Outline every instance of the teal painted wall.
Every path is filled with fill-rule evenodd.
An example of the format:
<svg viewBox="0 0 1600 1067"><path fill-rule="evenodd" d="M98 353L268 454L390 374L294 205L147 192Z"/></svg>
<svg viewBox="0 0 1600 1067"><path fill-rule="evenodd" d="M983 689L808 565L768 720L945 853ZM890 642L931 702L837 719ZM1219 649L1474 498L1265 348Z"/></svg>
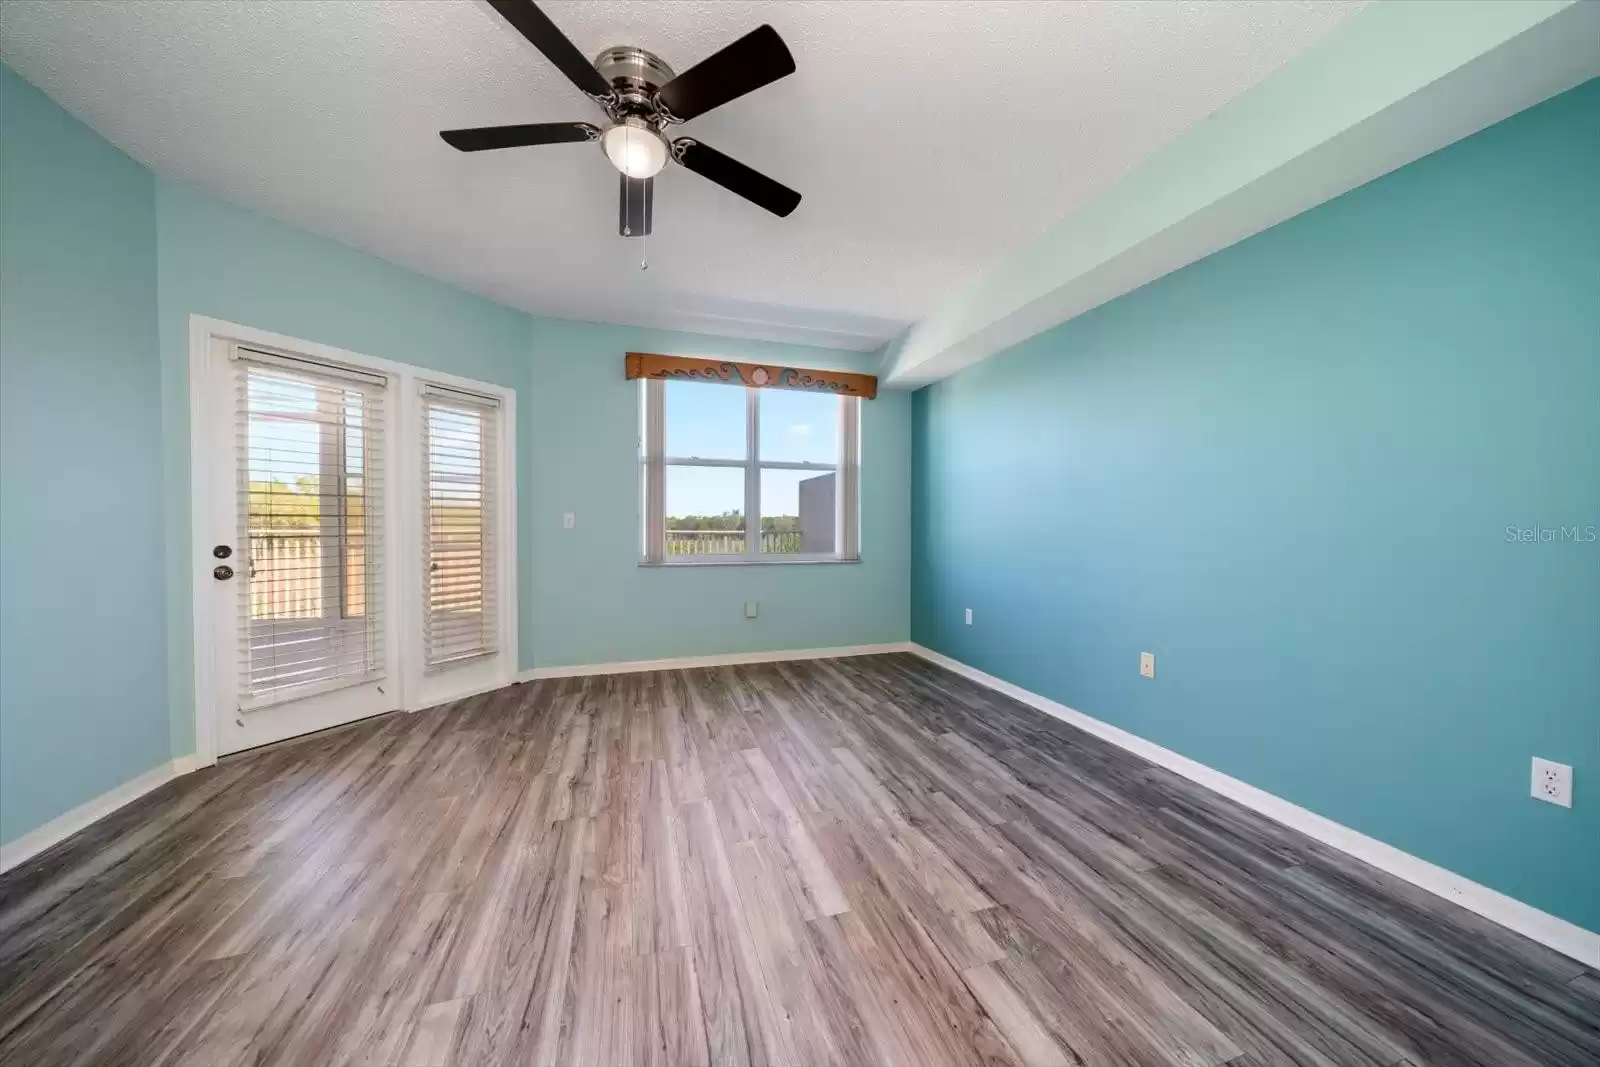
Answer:
<svg viewBox="0 0 1600 1067"><path fill-rule="evenodd" d="M1600 527L1600 82L1592 82L1136 291L918 393L914 403L913 639L1148 739L1592 930L1600 930L1600 542L1508 542L1507 527ZM1570 812L1529 799L1531 756L1573 764L1576 787ZM1137 676L1139 651L1157 653L1158 679Z"/></svg>
<svg viewBox="0 0 1600 1067"><path fill-rule="evenodd" d="M161 403L155 308L155 216L152 177L9 70L0 66L0 841L7 841L168 760L165 649L163 637Z"/></svg>
<svg viewBox="0 0 1600 1067"><path fill-rule="evenodd" d="M884 392L862 406L862 563L671 568L639 566L638 383L623 380L620 355L628 350L715 356L837 369L872 370L870 356L640 328L536 319L533 326L532 427L519 466L534 469L533 506L522 508L523 558L533 561L524 574L524 618L533 622L522 630L522 661L544 666L903 641L909 636L910 394ZM743 618L744 600L760 600L759 619ZM577 515L576 530L561 529L562 512Z"/></svg>

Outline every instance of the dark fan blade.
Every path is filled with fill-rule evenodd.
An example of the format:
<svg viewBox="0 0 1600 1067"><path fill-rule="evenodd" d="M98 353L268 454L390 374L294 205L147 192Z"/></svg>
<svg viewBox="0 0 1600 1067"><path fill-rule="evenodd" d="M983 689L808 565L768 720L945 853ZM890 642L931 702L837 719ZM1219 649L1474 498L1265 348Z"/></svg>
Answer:
<svg viewBox="0 0 1600 1067"><path fill-rule="evenodd" d="M676 119L687 121L752 91L793 73L796 68L793 58L780 36L770 25L763 25L677 76L659 90L658 97Z"/></svg>
<svg viewBox="0 0 1600 1067"><path fill-rule="evenodd" d="M650 234L653 220L653 178L635 179L619 174L619 234L625 237L642 237Z"/></svg>
<svg viewBox="0 0 1600 1067"><path fill-rule="evenodd" d="M716 150L690 138L681 138L673 142L673 154L681 165L781 217L785 217L794 211L802 199L800 194L776 181Z"/></svg>
<svg viewBox="0 0 1600 1067"><path fill-rule="evenodd" d="M594 97L610 96L611 87L577 48L531 0L488 0L498 13L535 46L555 66L582 91Z"/></svg>
<svg viewBox="0 0 1600 1067"><path fill-rule="evenodd" d="M587 123L545 123L476 128L441 131L440 136L447 143L461 151L466 152L593 140L599 136L599 128Z"/></svg>

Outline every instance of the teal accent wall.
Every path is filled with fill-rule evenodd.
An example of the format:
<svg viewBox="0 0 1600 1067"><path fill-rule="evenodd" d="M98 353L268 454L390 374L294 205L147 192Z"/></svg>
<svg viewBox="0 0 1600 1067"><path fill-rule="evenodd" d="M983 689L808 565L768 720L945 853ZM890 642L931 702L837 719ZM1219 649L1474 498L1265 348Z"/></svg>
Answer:
<svg viewBox="0 0 1600 1067"><path fill-rule="evenodd" d="M885 392L862 404L862 561L858 564L640 567L639 383L623 380L622 352L634 351L713 356L832 369L872 371L872 356L641 328L544 319L533 322L532 425L518 466L534 469L533 506L523 508L524 598L522 663L547 666L906 641L909 635L910 393ZM744 600L760 600L759 619L743 618ZM561 529L562 512L578 516L575 530Z"/></svg>
<svg viewBox="0 0 1600 1067"><path fill-rule="evenodd" d="M1134 733L1591 930L1600 930L1600 541L1600 374L1600 82L1591 82L1099 308L915 394L912 637L920 643ZM1575 807L1565 811L1528 797L1533 755L1575 767ZM1577 539L1523 542L1518 531L1577 527ZM1157 654L1157 680L1138 677L1139 651Z"/></svg>
<svg viewBox="0 0 1600 1067"><path fill-rule="evenodd" d="M164 610L160 374L155 313L155 216L152 177L8 69L0 66L0 841L8 841L168 760Z"/></svg>

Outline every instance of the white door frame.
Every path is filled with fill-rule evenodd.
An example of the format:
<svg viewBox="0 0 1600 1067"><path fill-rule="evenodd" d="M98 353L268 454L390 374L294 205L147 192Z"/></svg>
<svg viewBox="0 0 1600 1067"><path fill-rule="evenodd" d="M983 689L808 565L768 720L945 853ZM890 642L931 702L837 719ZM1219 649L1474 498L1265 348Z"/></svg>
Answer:
<svg viewBox="0 0 1600 1067"><path fill-rule="evenodd" d="M190 495L192 606L193 615L195 763L202 767L217 761L217 708L213 707L219 662L233 663L221 644L211 570L215 563L204 546L213 542L216 499L219 419L231 422L235 413L216 404L214 344L235 342L288 351L386 374L394 384L391 410L395 445L389 451L389 500L398 510L397 536L386 540L386 567L391 620L390 662L399 664L392 674L399 709L410 711L507 685L516 679L518 655L516 449L516 393L512 389L196 314L189 319ZM460 671L424 676L421 625L423 511L419 388L424 381L496 397L501 403L496 478L498 510L495 521L500 653Z"/></svg>

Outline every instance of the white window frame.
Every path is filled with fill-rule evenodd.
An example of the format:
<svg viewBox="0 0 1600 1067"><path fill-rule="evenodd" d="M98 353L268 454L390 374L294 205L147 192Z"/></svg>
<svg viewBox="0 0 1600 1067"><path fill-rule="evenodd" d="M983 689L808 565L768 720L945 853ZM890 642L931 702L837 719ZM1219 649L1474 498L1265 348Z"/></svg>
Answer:
<svg viewBox="0 0 1600 1067"><path fill-rule="evenodd" d="M859 511L860 431L860 397L838 396L838 462L831 464L760 459L760 395L768 390L743 386L746 394L746 451L743 459L713 459L665 455L665 379L641 379L640 442L642 555L641 566L688 566L852 562L860 561ZM670 556L666 550L665 479L668 466L717 467L744 470L745 552L738 554ZM761 472L765 470L793 470L835 474L835 551L830 553L773 553L761 551ZM706 388L737 388L719 383L693 383Z"/></svg>
<svg viewBox="0 0 1600 1067"><path fill-rule="evenodd" d="M417 471L417 502L420 508L417 529L418 594L422 676L418 683L425 691L436 688L446 694L460 686L449 682L438 685L433 676L453 672L476 672L483 659L504 656L507 650L501 628L506 611L498 601L507 585L499 571L505 554L499 542L502 536L502 457L507 453L504 390L491 390L476 382L470 389L431 372L419 372L416 378L417 405L414 436L420 452ZM427 641L431 552L429 469L430 458L427 413L430 400L455 403L479 410L493 436L484 450L483 509L487 519L484 534L485 597L495 599L493 618L488 624L493 645L439 660L430 659Z"/></svg>
<svg viewBox="0 0 1600 1067"><path fill-rule="evenodd" d="M217 419L235 417L213 402L216 386L211 355L218 345L240 344L295 353L320 362L348 365L387 376L394 396L388 409L395 445L388 450L387 507L400 514L396 537L385 540L386 601L392 609L386 683L400 687L394 704L400 711L415 711L509 685L519 674L516 433L516 393L513 389L192 313L189 318L190 521L187 562L191 585L196 767L217 762L215 678L234 654L222 639L212 591L210 544L217 542L214 455L210 444ZM421 433L420 386L422 382L499 399L501 415L496 456L496 573L499 650L454 669L427 674L423 669L422 473L417 449L405 446Z"/></svg>

